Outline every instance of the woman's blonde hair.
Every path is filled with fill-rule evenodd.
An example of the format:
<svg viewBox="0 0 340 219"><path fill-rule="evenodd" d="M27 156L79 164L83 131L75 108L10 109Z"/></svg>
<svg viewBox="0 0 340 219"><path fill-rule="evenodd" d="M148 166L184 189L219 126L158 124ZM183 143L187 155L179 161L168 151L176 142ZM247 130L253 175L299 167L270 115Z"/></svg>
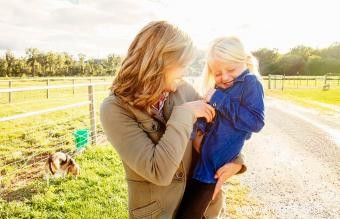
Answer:
<svg viewBox="0 0 340 219"><path fill-rule="evenodd" d="M193 58L194 54L194 48L191 38L177 27L164 21L155 21L146 25L136 36L130 46L126 57L123 61L120 69L112 85L111 90L115 95L120 97L123 101L128 103L137 108L146 110L151 114L151 106L157 103L161 94L165 89L165 73L167 69L179 66L187 66Z"/></svg>
<svg viewBox="0 0 340 219"><path fill-rule="evenodd" d="M209 66L209 62L212 60L217 60L226 64L233 63L245 63L249 71L253 73L259 77L258 63L256 59L250 52L246 51L242 43L239 38L233 36L229 37L221 37L214 40L211 44L207 52L206 62L203 73L203 83L204 92L214 87L215 84L214 77Z"/></svg>

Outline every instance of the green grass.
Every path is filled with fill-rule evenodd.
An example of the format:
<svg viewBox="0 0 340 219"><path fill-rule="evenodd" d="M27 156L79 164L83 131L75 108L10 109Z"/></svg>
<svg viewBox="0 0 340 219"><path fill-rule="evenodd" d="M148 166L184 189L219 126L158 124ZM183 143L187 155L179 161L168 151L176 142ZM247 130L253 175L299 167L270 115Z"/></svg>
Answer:
<svg viewBox="0 0 340 219"><path fill-rule="evenodd" d="M334 113L338 112L334 108L340 108L340 88L334 88L327 91L324 91L320 89L286 89L282 91L280 90L266 90L265 93L269 96L286 100L290 100L301 105L306 107L310 107L326 112Z"/></svg>
<svg viewBox="0 0 340 219"><path fill-rule="evenodd" d="M0 218L115 218L120 219L127 218L127 190L122 165L117 155L111 147L102 147L98 146L90 149L76 158L77 161L81 167L81 175L76 179L70 177L65 179L57 179L50 181L49 187L43 179L37 180L20 189L12 191L3 195L0 199Z"/></svg>
<svg viewBox="0 0 340 219"><path fill-rule="evenodd" d="M96 146L87 150L76 158L77 161L81 167L81 175L76 179L69 177L65 179L57 179L51 180L49 187L44 179L37 179L29 184L22 188L5 193L0 196L0 218L103 218L110 218L123 219L128 217L127 204L127 188L124 176L124 171L119 157L111 146ZM244 212L237 211L243 207L258 206L257 201L248 198L249 188L240 184L238 178L230 179L227 187L227 210L224 214L231 218L240 218ZM257 213L253 213L250 218L261 218Z"/></svg>
<svg viewBox="0 0 340 219"><path fill-rule="evenodd" d="M57 150L72 151L75 149L73 133L76 129L90 128L89 109L88 105L80 107L54 112L6 122L0 122L0 180L0 187L6 187L24 178L32 177L30 165L34 166L35 161L44 159L48 154ZM72 89L59 89L50 91L50 98L46 100L46 91L23 92L13 94L13 103L7 104L8 94L0 94L0 118L14 115L57 107L80 102L87 101L88 97L87 87L76 88L74 95ZM94 88L95 94L95 108L97 123L97 130L99 134L103 134L99 121L99 108L102 101L107 95L108 91L108 86L99 86Z"/></svg>

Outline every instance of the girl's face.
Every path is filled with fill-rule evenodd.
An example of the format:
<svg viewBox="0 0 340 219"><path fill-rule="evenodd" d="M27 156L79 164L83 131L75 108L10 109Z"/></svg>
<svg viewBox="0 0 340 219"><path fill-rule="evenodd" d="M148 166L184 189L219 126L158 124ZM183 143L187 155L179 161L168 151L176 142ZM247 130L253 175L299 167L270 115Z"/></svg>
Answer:
<svg viewBox="0 0 340 219"><path fill-rule="evenodd" d="M232 84L234 79L236 79L241 73L245 71L247 67L245 63L241 63L233 62L227 63L219 61L219 60L214 59L209 62L209 68L211 69L211 73L213 74L216 86L220 88L225 89L229 88Z"/></svg>
<svg viewBox="0 0 340 219"><path fill-rule="evenodd" d="M175 92L178 86L184 75L186 68L186 67L181 66L177 66L175 67L169 68L165 73L165 91L171 92Z"/></svg>

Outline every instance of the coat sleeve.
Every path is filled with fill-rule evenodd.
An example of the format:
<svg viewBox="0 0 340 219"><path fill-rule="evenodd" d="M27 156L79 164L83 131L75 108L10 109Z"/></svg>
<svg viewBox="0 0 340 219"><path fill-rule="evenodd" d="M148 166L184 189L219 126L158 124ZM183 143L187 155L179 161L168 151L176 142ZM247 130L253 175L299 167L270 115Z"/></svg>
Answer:
<svg viewBox="0 0 340 219"><path fill-rule="evenodd" d="M101 106L100 115L100 119L105 133L109 141L115 148L123 161L133 170L138 174L147 180L157 185L165 186L170 184L175 173L179 166L182 159L192 131L193 124L196 118L192 112L181 106L175 106L169 119L166 126L166 130L164 134L157 144L154 144L144 131L139 127L137 122L131 115L127 113L125 109L111 102L104 102Z"/></svg>
<svg viewBox="0 0 340 219"><path fill-rule="evenodd" d="M250 132L259 132L263 128L264 124L264 96L263 89L261 83L257 80L255 76L250 76L245 78L244 85L244 90L241 99L234 99L227 93L225 93L221 90L217 90L212 97L210 102L212 106L216 108L221 114L232 122L235 128L243 131Z"/></svg>

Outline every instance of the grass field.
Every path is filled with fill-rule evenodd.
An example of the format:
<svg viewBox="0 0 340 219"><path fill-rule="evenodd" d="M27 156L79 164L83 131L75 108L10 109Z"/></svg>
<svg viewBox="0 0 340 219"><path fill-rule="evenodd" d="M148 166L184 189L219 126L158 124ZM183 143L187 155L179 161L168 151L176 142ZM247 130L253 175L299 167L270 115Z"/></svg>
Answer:
<svg viewBox="0 0 340 219"><path fill-rule="evenodd" d="M78 129L90 128L90 122L89 105L79 107L55 112L54 112L6 122L0 122L0 180L0 187L6 187L20 181L35 177L31 174L39 173L39 167L36 163L43 162L48 154L57 150L72 152L75 148L73 132ZM73 89L51 89L49 99L46 99L46 91L17 92L12 95L12 103L8 105L8 93L0 93L0 118L30 112L52 108L85 101L88 101L88 94L87 87L80 87L75 89L75 93L73 95ZM99 86L95 88L95 112L97 121L97 130L99 134L102 133L101 127L98 120L99 116L98 110L101 102L108 93L108 86ZM30 82L32 86L36 85Z"/></svg>
<svg viewBox="0 0 340 219"><path fill-rule="evenodd" d="M81 175L77 179L71 178L51 180L49 187L44 179L37 179L24 187L1 195L0 202L0 218L114 218L118 219L127 218L127 193L123 169L120 161L112 148L107 146L97 146L90 149L76 158L81 167Z"/></svg>
<svg viewBox="0 0 340 219"><path fill-rule="evenodd" d="M24 187L18 190L0 195L0 218L83 218L89 219L104 218L123 219L127 218L127 188L124 177L124 172L120 160L112 147L103 145L103 146L92 147L76 158L82 169L79 179L67 178L65 180L59 179L51 181L49 187L44 179L37 179ZM223 213L230 218L244 218L244 212L239 212L239 208L256 208L257 202L248 197L249 188L239 184L237 177L230 180L225 189L227 190L227 211ZM260 214L253 211L249 218L262 218Z"/></svg>
<svg viewBox="0 0 340 219"><path fill-rule="evenodd" d="M320 89L295 89L275 90L265 90L266 95L273 97L282 99L292 101L306 107L314 108L320 110L324 112L335 113L340 113L338 110L340 110L340 88L335 88L327 91L324 91Z"/></svg>

